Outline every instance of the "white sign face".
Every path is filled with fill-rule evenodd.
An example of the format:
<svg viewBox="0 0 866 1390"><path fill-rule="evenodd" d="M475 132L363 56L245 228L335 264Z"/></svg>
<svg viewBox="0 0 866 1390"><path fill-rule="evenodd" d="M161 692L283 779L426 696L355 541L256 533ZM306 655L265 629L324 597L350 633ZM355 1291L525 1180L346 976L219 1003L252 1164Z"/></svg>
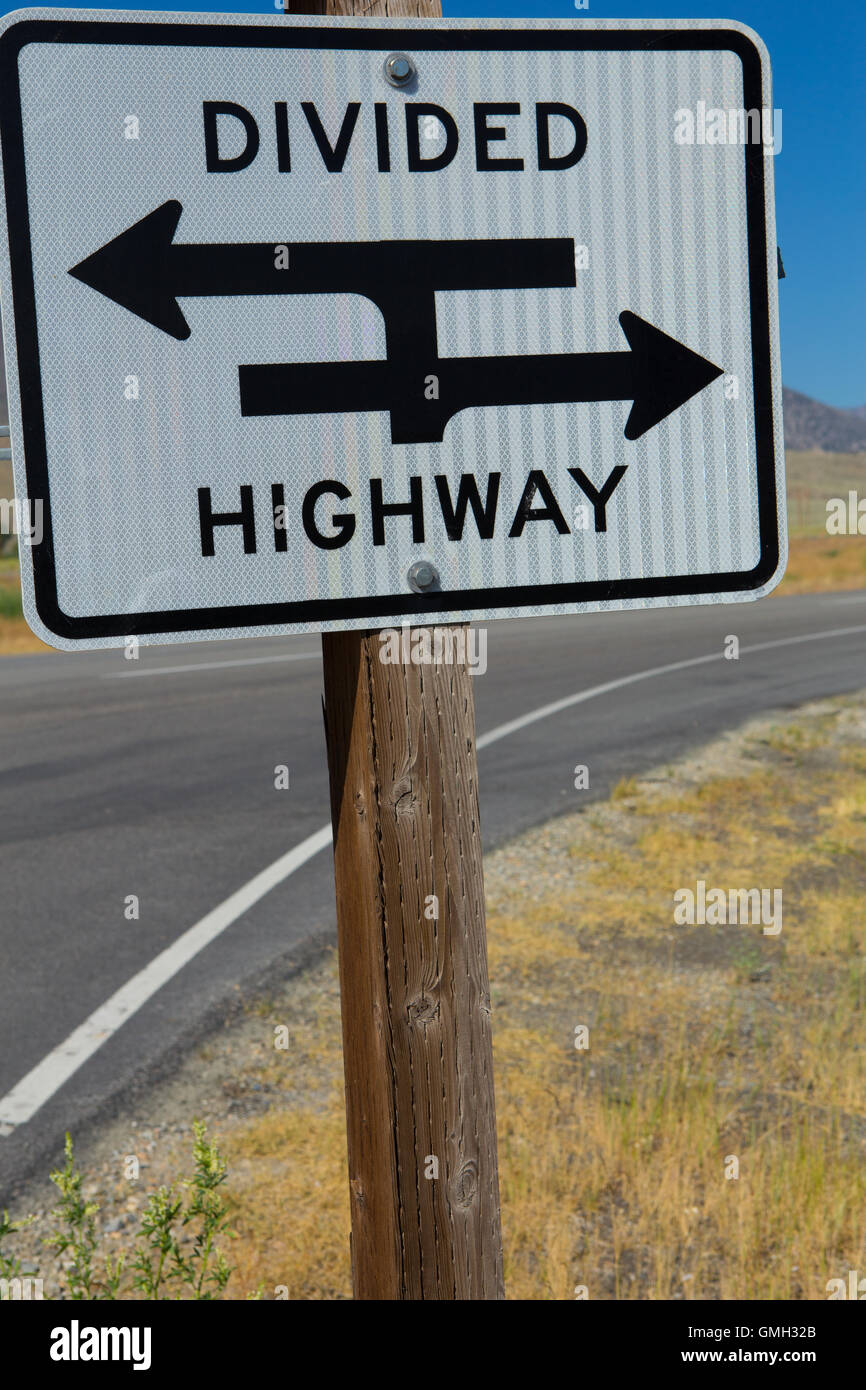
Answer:
<svg viewBox="0 0 866 1390"><path fill-rule="evenodd" d="M784 494L773 189L772 102L767 52L752 31L725 21L368 21L45 10L19 11L0 22L0 139L8 228L0 266L15 479L33 544L22 542L25 612L37 633L61 648L278 633L757 598L784 569Z"/></svg>

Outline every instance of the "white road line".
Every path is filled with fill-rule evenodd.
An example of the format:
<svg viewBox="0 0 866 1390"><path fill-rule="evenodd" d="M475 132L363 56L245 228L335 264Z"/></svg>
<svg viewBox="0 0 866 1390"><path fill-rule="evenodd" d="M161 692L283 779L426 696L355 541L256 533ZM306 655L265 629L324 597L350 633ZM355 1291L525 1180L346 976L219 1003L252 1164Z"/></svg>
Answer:
<svg viewBox="0 0 866 1390"><path fill-rule="evenodd" d="M231 667L242 667L314 659L320 656L319 651L283 654L255 658L230 659L222 661L190 663L179 665L154 667L147 669L117 671L103 674L103 679L124 678L139 678L151 676L168 675L202 671L209 671Z"/></svg>
<svg viewBox="0 0 866 1390"><path fill-rule="evenodd" d="M476 746L479 751L507 736L543 719L553 716L574 706L635 683L723 659L723 651L652 668L599 685L539 708L500 726L478 738ZM781 639L740 647L740 655L840 636L866 633L866 624Z"/></svg>
<svg viewBox="0 0 866 1390"><path fill-rule="evenodd" d="M722 653L714 653L709 655L653 668L608 682L564 698L530 712L495 728L477 739L476 744L479 751L507 736L543 719L553 716L571 707L628 685L658 676L720 659Z"/></svg>
<svg viewBox="0 0 866 1390"><path fill-rule="evenodd" d="M331 825L324 826L261 872L204 917L125 984L52 1051L0 1101L0 1136L9 1135L16 1126L26 1123L67 1080L90 1058L117 1029L198 953L270 891L331 843ZM489 731L476 740L479 751L530 725L579 704L633 684L724 659L722 651L648 669L592 687L539 708ZM866 624L779 639L740 647L740 656L820 640L866 634Z"/></svg>
<svg viewBox="0 0 866 1390"><path fill-rule="evenodd" d="M189 961L259 900L331 842L331 827L327 824L257 875L189 929L116 992L34 1068L0 1102L0 1133L8 1133L16 1126L28 1120L45 1102L114 1032Z"/></svg>

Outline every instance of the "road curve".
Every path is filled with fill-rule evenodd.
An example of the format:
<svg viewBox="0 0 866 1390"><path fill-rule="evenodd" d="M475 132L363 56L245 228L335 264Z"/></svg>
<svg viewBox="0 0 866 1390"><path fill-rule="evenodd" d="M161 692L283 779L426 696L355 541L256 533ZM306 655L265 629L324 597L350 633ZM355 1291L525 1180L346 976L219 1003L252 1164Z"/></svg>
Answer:
<svg viewBox="0 0 866 1390"><path fill-rule="evenodd" d="M117 1108L133 1089L163 1073L243 984L275 977L334 937L332 864L325 846L245 907L225 913L225 903L328 822L328 792L322 724L320 640L312 638L149 648L132 664L119 651L10 658L0 664L0 1098L7 1096L94 1014L163 953L177 952L188 929L223 914L204 944L26 1119L0 1138L0 1206L27 1175L54 1159L66 1127L80 1137L90 1123ZM616 781L674 757L752 714L866 686L866 593L764 600L754 604L492 623L487 630L488 671L475 679L483 834L489 848L544 820L605 795ZM581 762L590 768L590 792L575 793L572 768ZM738 662L722 658L724 640L733 633L742 645ZM290 790L275 790L273 769L289 766ZM138 898L139 920L126 920L125 903Z"/></svg>

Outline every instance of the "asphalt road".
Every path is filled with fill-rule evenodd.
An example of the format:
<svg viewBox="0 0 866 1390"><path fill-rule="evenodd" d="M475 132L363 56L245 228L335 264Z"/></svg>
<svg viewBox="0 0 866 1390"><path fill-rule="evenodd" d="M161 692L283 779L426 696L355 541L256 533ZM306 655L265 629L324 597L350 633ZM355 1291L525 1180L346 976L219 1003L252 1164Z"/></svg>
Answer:
<svg viewBox="0 0 866 1390"><path fill-rule="evenodd" d="M312 638L145 648L136 664L117 652L0 659L0 1099L146 964L249 880L328 821L328 793L321 706L320 641ZM483 832L487 848L608 792L618 779L664 762L757 712L866 686L866 593L768 600L753 604L491 623L488 628L488 670L475 680ZM248 983L276 977L334 936L332 861L327 847L247 910L149 999L27 1120L0 1137L0 1206L34 1167L56 1158L65 1128L77 1134L166 1069ZM513 730L484 747L482 736L545 705L601 685L698 658L716 658L631 681ZM578 762L590 769L590 792L575 792L572 771ZM720 658L727 634L736 634L743 649L737 662ZM273 770L280 763L290 767L290 790L276 791ZM124 917L129 895L139 898L139 920Z"/></svg>

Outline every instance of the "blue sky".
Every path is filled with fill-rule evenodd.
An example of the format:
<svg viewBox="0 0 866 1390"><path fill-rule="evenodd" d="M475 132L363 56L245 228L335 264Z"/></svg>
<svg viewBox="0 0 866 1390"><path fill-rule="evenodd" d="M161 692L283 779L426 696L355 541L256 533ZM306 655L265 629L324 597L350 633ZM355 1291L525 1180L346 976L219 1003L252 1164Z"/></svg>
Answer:
<svg viewBox="0 0 866 1390"><path fill-rule="evenodd" d="M863 346L863 327L866 320L866 156L866 103L863 98L866 53L866 18L857 0L836 0L831 4L807 4L802 0L742 0L737 5L663 0L648 5L629 0L590 0L590 10L575 11L572 0L442 0L447 17L670 17L734 18L748 24L760 34L770 50L774 76L774 105L783 111L783 145L775 161L778 235L787 277L780 285L783 378L786 384L833 405L844 407L866 404L866 353ZM146 9L238 13L274 13L266 3L194 3L163 5L151 0ZM143 6L116 3L88 8L135 9ZM0 14L22 7L0 1Z"/></svg>

